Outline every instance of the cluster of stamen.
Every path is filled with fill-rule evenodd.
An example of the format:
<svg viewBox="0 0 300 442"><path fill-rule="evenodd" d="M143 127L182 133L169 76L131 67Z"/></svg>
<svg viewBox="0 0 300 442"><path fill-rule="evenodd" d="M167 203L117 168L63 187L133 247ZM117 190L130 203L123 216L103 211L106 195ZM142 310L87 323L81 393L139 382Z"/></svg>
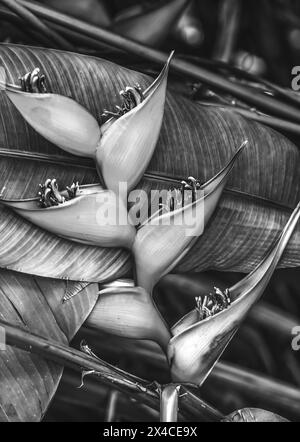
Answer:
<svg viewBox="0 0 300 442"><path fill-rule="evenodd" d="M141 88L138 84L133 87L126 87L126 89L121 91L120 95L123 101L122 106L116 106L116 112L105 110L102 116L102 118L110 117L114 117L118 118L124 115L129 112L140 104L144 100L144 96Z"/></svg>
<svg viewBox="0 0 300 442"><path fill-rule="evenodd" d="M166 201L164 205L162 201L160 204L160 210L173 211L178 210L176 209L184 208L186 204L194 203L198 198L198 193L201 189L201 182L193 177L189 177L186 181L182 181L180 188L175 188L169 189Z"/></svg>
<svg viewBox="0 0 300 442"><path fill-rule="evenodd" d="M32 72L28 72L23 76L19 78L21 85L21 87L22 91L32 93L47 93L46 83L46 79L45 75L41 75L40 73L40 69L39 68L35 68Z"/></svg>
<svg viewBox="0 0 300 442"><path fill-rule="evenodd" d="M195 202L197 199L197 193L201 188L201 182L193 177L189 177L187 181L182 181L181 183L182 203L182 207L184 207L185 203L185 195L187 191L191 192L192 198L192 202Z"/></svg>
<svg viewBox="0 0 300 442"><path fill-rule="evenodd" d="M67 187L64 195L59 191L56 179L47 179L43 185L39 184L40 190L38 194L39 198L39 205L43 208L47 208L57 206L65 203L65 202L75 198L78 194L79 190L79 185L77 181L77 183L73 183L71 187Z"/></svg>
<svg viewBox="0 0 300 442"><path fill-rule="evenodd" d="M231 303L230 293L228 289L224 291L214 287L214 293L211 293L203 298L204 297L197 297L196 300L197 309L200 321L208 318L213 316L230 307Z"/></svg>

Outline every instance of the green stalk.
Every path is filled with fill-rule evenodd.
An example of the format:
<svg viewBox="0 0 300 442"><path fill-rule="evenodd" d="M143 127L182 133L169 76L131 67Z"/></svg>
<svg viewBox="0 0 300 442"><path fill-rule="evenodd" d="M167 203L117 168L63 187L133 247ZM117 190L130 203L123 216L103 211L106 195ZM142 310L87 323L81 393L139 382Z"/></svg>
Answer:
<svg viewBox="0 0 300 442"><path fill-rule="evenodd" d="M235 48L237 42L237 38L240 26L240 20L241 14L242 4L240 0L225 0L220 4L219 21L219 28L216 45L213 58L216 60L229 63L231 61Z"/></svg>
<svg viewBox="0 0 300 442"><path fill-rule="evenodd" d="M269 304L264 303L260 302L249 314L248 318L253 326L262 328L268 332L276 335L276 339L280 339L289 344L290 346L291 340L291 331L300 324L298 319L290 314L283 311Z"/></svg>
<svg viewBox="0 0 300 442"><path fill-rule="evenodd" d="M62 49L70 51L74 50L73 46L66 40L62 37L55 31L50 28L38 18L34 14L33 12L29 11L26 7L15 0L0 0L0 2L4 5L9 9L25 20L28 24L30 26L47 36L47 37L51 42L51 40L58 45Z"/></svg>
<svg viewBox="0 0 300 442"><path fill-rule="evenodd" d="M160 411L160 401L159 386L152 384L113 366L97 358L67 346L39 336L31 333L26 330L12 325L0 319L0 325L5 330L6 344L26 351L32 353L63 366L66 366L81 373L90 372L94 379L116 389L125 394L157 411ZM192 419L196 421L219 421L225 417L218 411L203 401L195 394L184 388L184 395L179 405L181 419Z"/></svg>
<svg viewBox="0 0 300 442"><path fill-rule="evenodd" d="M211 386L215 386L225 392L230 391L235 391L250 399L260 402L263 408L271 408L277 411L281 410L285 408L296 416L300 416L300 389L292 385L251 370L244 368L225 362L219 362L215 367L207 381L207 387ZM119 356L143 359L146 365L149 361L156 366L154 368L164 374L168 369L165 357L162 352L158 351L156 346L150 342L135 341L110 339L108 343L105 334L96 334L91 330L85 328L84 333L91 341L100 343L96 349L102 353L111 352ZM184 387L181 387L180 409L182 409L185 398L184 393ZM278 340L277 334L274 334L274 339ZM189 404L191 396L188 396ZM258 307L253 308L257 311ZM189 390L190 395L193 392Z"/></svg>
<svg viewBox="0 0 300 442"><path fill-rule="evenodd" d="M299 406L300 400L300 391L298 388L285 383L279 380L274 380L262 375L247 369L243 369L228 363L219 363L214 369L210 376L210 381L221 385L227 389L239 392L249 398L257 400L258 399L269 406L278 409L283 409L287 410L295 415L300 416L300 410Z"/></svg>
<svg viewBox="0 0 300 442"><path fill-rule="evenodd" d="M89 49L94 50L104 51L111 50L112 48L102 43L98 40L85 36L80 33L76 31L73 31L60 25L44 20L44 22L47 26L66 38L69 41L76 45L80 46L80 53L85 53L89 51L84 51L82 47L85 47ZM26 34L34 36L36 41L46 44L46 46L50 48L53 47L53 40L51 40L45 35L37 31L36 28L32 28L28 29L24 25L25 20L21 17L15 13L9 10L4 7L0 6L0 18L17 26ZM74 48L73 50L77 49L78 48Z"/></svg>
<svg viewBox="0 0 300 442"><path fill-rule="evenodd" d="M242 85L234 83L218 74L175 57L171 64L173 71L197 80L235 96L251 104L256 107L283 118L300 122L300 116L298 110L292 106L279 101L271 97L265 96L256 91ZM92 38L98 39L107 44L126 51L149 61L155 62L161 65L165 63L168 58L166 54L116 34L108 30L87 23L50 9L36 3L25 0L19 0L19 3L41 18L45 19Z"/></svg>

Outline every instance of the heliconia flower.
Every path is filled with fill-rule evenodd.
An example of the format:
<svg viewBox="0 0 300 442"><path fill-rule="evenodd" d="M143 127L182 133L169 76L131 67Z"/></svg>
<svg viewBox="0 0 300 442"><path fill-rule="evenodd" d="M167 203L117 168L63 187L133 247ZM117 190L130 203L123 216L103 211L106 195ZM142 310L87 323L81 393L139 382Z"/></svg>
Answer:
<svg viewBox="0 0 300 442"><path fill-rule="evenodd" d="M128 88L122 92L129 111L126 112L118 118L114 117L102 127L102 136L96 152L96 162L107 188L113 190L118 193L120 181L126 183L129 191L135 187L141 179L151 160L158 140L163 120L167 86L169 67L173 54L172 52L166 65L160 75L154 82L147 91L143 94L136 88ZM130 109L130 103L134 100L134 106ZM119 112L123 113L121 108Z"/></svg>
<svg viewBox="0 0 300 442"><path fill-rule="evenodd" d="M100 330L115 335L131 339L151 340L157 342L165 352L171 336L170 331L160 314L150 294L140 287L113 287L102 290L99 294L99 299L93 311L87 320L87 325L95 329Z"/></svg>
<svg viewBox="0 0 300 442"><path fill-rule="evenodd" d="M215 293L202 298L197 299L197 308L180 320L172 329L173 337L169 344L168 355L173 381L178 381L201 385L210 373L247 314L264 292L279 262L300 217L300 203L299 203L274 247L252 273L228 290L215 289Z"/></svg>
<svg viewBox="0 0 300 442"><path fill-rule="evenodd" d="M233 422L237 423L256 422L289 422L288 420L274 413L262 409L244 408L246 409L239 410L232 413L221 422Z"/></svg>
<svg viewBox="0 0 300 442"><path fill-rule="evenodd" d="M67 97L55 94L35 92L45 90L45 78L39 75L39 68L21 78L21 87L7 85L5 90L7 95L28 123L42 136L65 151L75 155L96 159L98 169L108 189L119 193L119 182L126 182L129 191L140 181L152 158L159 136L163 119L169 68L173 53L159 76L146 91L142 91L139 86L125 88L120 94L123 102L122 106L118 106L116 111L106 111L104 115L112 117L100 127L99 123L85 108L75 101Z"/></svg>
<svg viewBox="0 0 300 442"><path fill-rule="evenodd" d="M160 422L178 422L178 405L180 390L180 385L171 384L162 387L160 393L161 397L160 402Z"/></svg>
<svg viewBox="0 0 300 442"><path fill-rule="evenodd" d="M135 228L128 223L127 209L112 191L104 190L99 185L78 187L78 185L74 184L64 192L59 192L57 185L56 180L47 180L45 185L41 186L41 190L39 200L35 199L19 200L15 201L9 200L1 200L1 203L9 207L25 219L42 228L66 239L85 244L104 247L124 247L130 249L133 243L136 232Z"/></svg>
<svg viewBox="0 0 300 442"><path fill-rule="evenodd" d="M133 247L133 253L135 258L136 278L137 285L144 288L150 293L161 278L172 271L175 267L193 246L198 237L202 235L205 227L215 210L236 160L242 152L248 142L243 143L227 166L212 179L200 188L201 198L193 197L194 201L183 207L166 213L162 215L159 213L155 215L138 230Z"/></svg>

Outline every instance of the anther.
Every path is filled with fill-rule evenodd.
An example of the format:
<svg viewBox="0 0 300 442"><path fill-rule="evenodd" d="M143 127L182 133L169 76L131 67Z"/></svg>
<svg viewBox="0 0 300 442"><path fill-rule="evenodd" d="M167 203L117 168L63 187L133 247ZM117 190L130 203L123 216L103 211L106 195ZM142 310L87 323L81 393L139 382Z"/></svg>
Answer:
<svg viewBox="0 0 300 442"><path fill-rule="evenodd" d="M19 79L21 84L21 88L24 92L33 93L45 93L47 92L46 85L46 80L45 75L40 75L40 70L39 68L35 68L32 72L27 73Z"/></svg>

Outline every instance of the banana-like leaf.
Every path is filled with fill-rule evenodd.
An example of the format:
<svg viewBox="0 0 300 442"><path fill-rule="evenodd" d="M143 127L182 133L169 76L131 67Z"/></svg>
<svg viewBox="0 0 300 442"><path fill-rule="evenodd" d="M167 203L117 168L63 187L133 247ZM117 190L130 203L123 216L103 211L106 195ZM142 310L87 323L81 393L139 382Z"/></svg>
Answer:
<svg viewBox="0 0 300 442"><path fill-rule="evenodd" d="M206 181L222 169L228 162L238 147L247 139L250 146L237 163L218 209L206 229L205 233L177 267L176 271L199 271L209 269L249 272L259 263L283 228L300 198L300 156L298 148L281 135L270 129L233 114L227 110L203 108L177 95L168 94L163 125L159 142L148 172L153 173L137 187L147 191L172 187L174 178L179 180L191 176ZM42 276L90 281L101 281L118 278L130 271L129 255L122 251L80 246L43 232L2 207L0 213L0 266ZM17 83L18 77L38 66L47 75L49 92L70 96L90 111L96 117L106 109L110 110L120 103L118 92L126 87L139 83L143 89L151 84L151 79L103 60L57 51L9 45L0 45L1 64L6 70L8 83ZM30 198L36 195L38 184L55 177L63 188L78 180L82 184L97 183L98 177L93 165L89 160L68 155L49 143L30 128L3 92L0 92L0 164L2 197L7 199ZM298 226L281 262L281 267L300 266L300 229ZM157 180L153 174L165 177ZM171 177L171 182L166 177Z"/></svg>
<svg viewBox="0 0 300 442"><path fill-rule="evenodd" d="M5 321L61 343L67 344L73 337L91 311L97 299L97 285L86 286L80 283L68 283L51 279L40 278L9 271L0 270L0 315ZM40 421L46 411L59 383L63 371L63 367L26 352L8 346L4 347L4 340L1 339L0 364L0 422L8 421L19 422ZM64 297L74 295L80 291L81 296L74 296L68 303L63 303ZM1 338L5 337L2 329Z"/></svg>

